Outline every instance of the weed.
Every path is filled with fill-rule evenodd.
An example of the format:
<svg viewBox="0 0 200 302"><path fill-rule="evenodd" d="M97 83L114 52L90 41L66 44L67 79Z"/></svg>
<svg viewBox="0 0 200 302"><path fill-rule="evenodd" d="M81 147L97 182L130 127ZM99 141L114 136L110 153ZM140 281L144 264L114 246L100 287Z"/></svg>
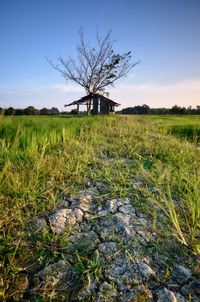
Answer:
<svg viewBox="0 0 200 302"><path fill-rule="evenodd" d="M34 253L40 265L43 264L41 265L47 264L53 260L55 261L59 258L63 258L67 250L67 246L69 241L70 230L66 229L64 233L60 234L55 233L51 230L46 230L48 229L44 228L41 234L36 232L37 233L30 233L29 236L30 243L34 250Z"/></svg>
<svg viewBox="0 0 200 302"><path fill-rule="evenodd" d="M70 266L71 268L80 274L80 281L82 281L86 288L90 288L92 280L96 282L98 282L101 276L102 270L102 264L100 260L98 252L96 252L92 258L93 259L90 259L86 256L82 256L76 252L75 254L75 258L73 266L71 263Z"/></svg>

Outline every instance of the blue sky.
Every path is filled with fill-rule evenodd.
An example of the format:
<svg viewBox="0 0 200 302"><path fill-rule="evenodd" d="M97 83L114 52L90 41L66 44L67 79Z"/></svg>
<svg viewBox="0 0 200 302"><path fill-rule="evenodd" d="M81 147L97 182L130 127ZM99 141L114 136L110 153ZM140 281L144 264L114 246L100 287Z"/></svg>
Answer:
<svg viewBox="0 0 200 302"><path fill-rule="evenodd" d="M73 55L79 40L78 31L82 25L85 35L85 39L92 44L96 35L97 27L102 37L110 29L112 29L112 36L116 41L114 47L116 51L121 52L132 50L134 61L141 61L126 78L116 82L115 88L107 88L112 99L122 104L121 108L145 103L152 107L170 107L175 104L182 106L193 106L200 105L200 0L194 0L83 0L0 0L0 107L19 107L23 108L32 105L38 108L56 106L62 111L65 104L74 100L85 94L84 90L71 82L66 82L64 78L49 65L45 59L45 55L54 60L59 56Z"/></svg>

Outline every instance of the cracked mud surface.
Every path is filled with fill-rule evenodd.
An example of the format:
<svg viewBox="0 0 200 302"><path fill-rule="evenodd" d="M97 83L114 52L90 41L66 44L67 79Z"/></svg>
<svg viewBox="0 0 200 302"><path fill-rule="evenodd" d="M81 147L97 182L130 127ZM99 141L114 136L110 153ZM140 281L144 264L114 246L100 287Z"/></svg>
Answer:
<svg viewBox="0 0 200 302"><path fill-rule="evenodd" d="M49 229L59 236L67 229L71 229L65 255L59 259L53 260L45 266L34 271L29 281L23 300L28 301L134 301L195 301L200 301L200 282L187 265L181 255L174 254L174 259L171 255L180 248L170 241L166 242L166 248L171 254L157 248L159 234L154 229L151 219L147 217L134 208L129 199L121 199L103 200L98 195L98 191L95 187L87 190L78 195L58 203L56 209L47 218L39 217L34 226L35 232L40 233L44 228Z"/></svg>

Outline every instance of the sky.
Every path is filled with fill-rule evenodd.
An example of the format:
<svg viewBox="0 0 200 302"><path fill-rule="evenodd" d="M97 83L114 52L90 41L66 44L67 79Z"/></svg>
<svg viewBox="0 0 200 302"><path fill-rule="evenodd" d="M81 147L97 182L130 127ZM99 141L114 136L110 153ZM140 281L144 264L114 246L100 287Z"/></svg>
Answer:
<svg viewBox="0 0 200 302"><path fill-rule="evenodd" d="M122 108L145 104L151 107L170 107L174 105L195 107L200 104L200 0L72 0L0 0L0 107L6 108L11 106L15 108L24 108L32 105L39 109L45 107L49 108L56 107L60 110L64 110L64 105L73 101L85 95L84 89L72 82L67 81L55 70L49 65L45 57L51 58L56 64L58 56L67 57L68 55L75 56L76 48L79 42L79 29L83 28L85 40L93 46L97 30L103 38L111 28L113 41L115 39L114 49L117 53L132 52L132 62L141 61L126 77L117 81L114 88L108 87L109 97L120 104Z"/></svg>

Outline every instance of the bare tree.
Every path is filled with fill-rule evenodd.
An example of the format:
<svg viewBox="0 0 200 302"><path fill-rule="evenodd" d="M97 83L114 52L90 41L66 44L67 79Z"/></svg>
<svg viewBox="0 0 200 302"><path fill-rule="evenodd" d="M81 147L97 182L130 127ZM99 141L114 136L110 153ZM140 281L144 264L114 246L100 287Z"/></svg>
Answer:
<svg viewBox="0 0 200 302"><path fill-rule="evenodd" d="M127 75L130 70L140 62L131 63L131 51L123 54L118 54L114 53L113 46L114 43L111 38L111 30L106 34L105 38L101 39L97 32L96 41L97 48L92 47L87 43L85 42L82 28L79 32L80 38L80 42L77 48L77 56L76 60L71 57L64 58L60 56L57 64L52 63L52 61L47 58L48 61L54 69L58 70L66 80L71 80L78 84L84 88L87 94L93 94L98 92L103 94L107 92L105 92L105 88L110 85L113 86L115 81Z"/></svg>

